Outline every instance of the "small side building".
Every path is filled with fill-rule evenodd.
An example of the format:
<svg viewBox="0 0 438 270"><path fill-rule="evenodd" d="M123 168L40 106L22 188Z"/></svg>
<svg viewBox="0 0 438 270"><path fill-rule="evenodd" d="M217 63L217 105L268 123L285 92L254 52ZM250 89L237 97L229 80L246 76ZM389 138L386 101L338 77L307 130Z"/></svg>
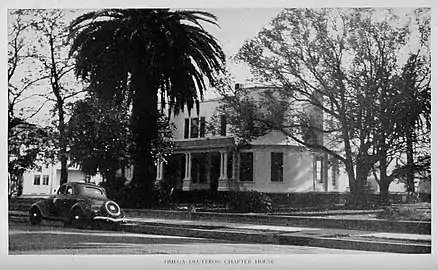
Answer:
<svg viewBox="0 0 438 270"><path fill-rule="evenodd" d="M60 164L55 164L53 165L40 165L38 169L26 171L23 175L23 187L22 196L27 197L36 197L40 196L42 197L50 195L56 193L56 192L60 185L61 168ZM78 167L68 167L68 182L88 182L98 184L102 181L102 177L99 175L94 176L90 176L81 171Z"/></svg>

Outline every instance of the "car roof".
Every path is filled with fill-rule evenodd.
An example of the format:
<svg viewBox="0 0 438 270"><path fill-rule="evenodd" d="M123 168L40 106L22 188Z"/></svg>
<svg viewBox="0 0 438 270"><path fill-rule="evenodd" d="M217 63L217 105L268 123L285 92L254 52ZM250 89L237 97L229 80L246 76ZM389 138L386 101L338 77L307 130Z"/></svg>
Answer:
<svg viewBox="0 0 438 270"><path fill-rule="evenodd" d="M67 182L69 183L65 183L70 185L73 186L82 186L93 187L101 189L103 189L103 187L101 187L101 186L89 183L81 182Z"/></svg>

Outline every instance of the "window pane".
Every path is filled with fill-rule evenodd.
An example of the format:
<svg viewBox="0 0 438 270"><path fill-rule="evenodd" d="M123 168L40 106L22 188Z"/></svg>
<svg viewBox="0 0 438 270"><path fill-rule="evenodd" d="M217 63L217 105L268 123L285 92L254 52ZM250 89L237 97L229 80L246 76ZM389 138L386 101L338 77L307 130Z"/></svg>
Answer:
<svg viewBox="0 0 438 270"><path fill-rule="evenodd" d="M241 153L240 156L240 181L253 181L253 153L249 152L247 153Z"/></svg>
<svg viewBox="0 0 438 270"><path fill-rule="evenodd" d="M200 135L201 139L203 137L205 137L205 126L206 122L205 121L205 117L201 117L200 120Z"/></svg>
<svg viewBox="0 0 438 270"><path fill-rule="evenodd" d="M40 180L41 176L39 175L35 175L34 178L34 185L40 185Z"/></svg>
<svg viewBox="0 0 438 270"><path fill-rule="evenodd" d="M185 139L189 138L189 119L185 119L184 133L184 137Z"/></svg>
<svg viewBox="0 0 438 270"><path fill-rule="evenodd" d="M316 161L316 178L317 182L323 183L321 182L323 182L322 175L322 160L318 159Z"/></svg>
<svg viewBox="0 0 438 270"><path fill-rule="evenodd" d="M227 177L228 179L232 179L233 175L233 154L232 152L228 152L227 159Z"/></svg>
<svg viewBox="0 0 438 270"><path fill-rule="evenodd" d="M333 160L332 163L332 185L335 186L336 186L336 176L339 172L338 169L338 165L337 160Z"/></svg>
<svg viewBox="0 0 438 270"><path fill-rule="evenodd" d="M64 194L65 190L66 190L66 186L62 186L58 189L57 194Z"/></svg>
<svg viewBox="0 0 438 270"><path fill-rule="evenodd" d="M199 119L197 118L193 118L195 119L191 119L191 133L190 138L196 138L198 137L199 127Z"/></svg>
<svg viewBox="0 0 438 270"><path fill-rule="evenodd" d="M49 176L48 175L44 175L43 178L43 185L48 185L49 183Z"/></svg>
<svg viewBox="0 0 438 270"><path fill-rule="evenodd" d="M275 152L271 153L271 181L283 181L283 153L273 153Z"/></svg>
<svg viewBox="0 0 438 270"><path fill-rule="evenodd" d="M225 115L221 115L220 122L220 135L222 136L226 136L226 117Z"/></svg>
<svg viewBox="0 0 438 270"><path fill-rule="evenodd" d="M82 195L92 197L105 197L105 195L102 190L97 188L91 187L84 187L82 191Z"/></svg>

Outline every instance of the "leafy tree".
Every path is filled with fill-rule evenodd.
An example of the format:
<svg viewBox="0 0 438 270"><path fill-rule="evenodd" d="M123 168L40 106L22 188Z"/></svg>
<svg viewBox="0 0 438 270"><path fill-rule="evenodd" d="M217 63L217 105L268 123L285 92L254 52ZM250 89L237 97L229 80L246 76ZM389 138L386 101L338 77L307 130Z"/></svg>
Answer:
<svg viewBox="0 0 438 270"><path fill-rule="evenodd" d="M39 62L43 74L48 78L50 89L50 93L55 97L48 99L54 102L54 111L57 116L56 123L59 135L59 159L61 163L61 167L60 184L66 183L68 177L67 164L68 158L67 153L68 143L68 139L66 135L66 107L69 99L78 95L82 91L78 91L78 85L72 83L72 73L74 66L73 60L68 55L68 39L67 22L65 18L65 14L63 10L31 10L30 13L33 17L32 27L36 32L38 44L37 53L32 57Z"/></svg>
<svg viewBox="0 0 438 270"><path fill-rule="evenodd" d="M154 161L151 155L152 142L158 139L158 104L159 96L162 107L167 106L177 113L186 105L190 111L197 104L198 99L203 97L203 92L206 88L205 77L212 84L215 80L215 74L222 71L225 60L225 55L213 36L204 30L201 23L209 23L216 24L214 15L198 11L171 11L167 9L112 9L87 13L75 19L70 26L70 34L73 41L71 51L76 61L76 75L88 82L98 98L120 102L127 94L132 96L132 122L133 150L131 154L134 161L134 169L133 184L138 186L134 190L138 192L139 200L146 205L150 203L154 179Z"/></svg>
<svg viewBox="0 0 438 270"><path fill-rule="evenodd" d="M415 191L414 179L415 175L423 174L430 170L430 140L431 118L430 119L431 108L430 99L431 95L430 78L431 80L430 63L417 53L410 55L400 75L395 77L394 91L395 95L392 96L392 100L387 102L392 109L391 113L384 116L392 123L392 127L386 129L390 132L388 137L397 138L390 145L386 139L385 143L385 149L392 151L392 155L387 156L398 156L396 169L392 171L391 175L386 175L387 168L382 165L382 160L379 165L380 173L380 177L375 177L379 182L383 202L388 202L388 188L390 183L396 178L403 179L406 184L407 191L411 193Z"/></svg>
<svg viewBox="0 0 438 270"><path fill-rule="evenodd" d="M109 179L114 176L117 170L122 169L122 170L131 165L132 161L129 154L132 140L130 117L126 112L128 109L121 106L115 106L111 102L107 102L90 96L74 103L72 114L67 127L67 134L70 140L69 156L72 163L80 165L81 169L88 174L93 175L100 173L105 179ZM152 143L152 154L155 159L164 158L171 154L173 148L173 144L171 140L173 128L168 122L166 117L163 114L158 120L159 134L159 138Z"/></svg>
<svg viewBox="0 0 438 270"><path fill-rule="evenodd" d="M220 134L221 124L221 117L226 117L226 121L229 125L230 133L234 135L238 145L243 146L248 145L252 140L264 135L276 127L285 122L285 117L287 116L288 104L275 95L277 89L270 87L262 87L242 88L238 85L233 85L234 78L228 71L226 76L221 77L216 84L216 91L222 98L221 103L207 125L208 131L214 135Z"/></svg>
<svg viewBox="0 0 438 270"><path fill-rule="evenodd" d="M10 128L21 121L27 121L42 111L46 104L53 104L52 114L58 118L52 122L57 126L57 140L58 156L61 163L61 184L67 182L67 137L65 136L66 108L69 104L69 100L77 96L82 91L77 91L77 86L74 82L73 71L73 60L68 57L67 28L67 22L65 18L65 11L53 9L49 10L26 9L11 11L10 15L12 26L9 43L9 110ZM36 108L30 108L30 117L22 113L17 117L15 113L18 103L29 103L35 99L40 105Z"/></svg>
<svg viewBox="0 0 438 270"><path fill-rule="evenodd" d="M389 203L388 190L389 186L394 179L404 179L409 193L415 192L414 175L428 170L427 165L427 157L430 153L430 84L431 74L429 40L430 30L430 9L416 9L410 17L418 28L415 43L419 48L416 53L410 52L404 66L400 69L393 67L386 71L392 75L387 77L378 93L378 98L376 110L376 123L374 151L379 161L378 166L380 173L374 175L380 186L381 199L384 204ZM395 160L395 168L388 174L389 168L394 167ZM413 150L422 149L423 153ZM411 35L415 37L415 26L414 31ZM394 55L394 59L401 58Z"/></svg>
<svg viewBox="0 0 438 270"><path fill-rule="evenodd" d="M71 117L67 125L67 134L70 140L69 156L72 162L79 165L84 172L91 175L99 173L106 179L115 174L117 170L125 167L129 165L129 158L128 151L130 138L129 125L129 118L124 111L110 103L107 103L91 97L87 97L74 103Z"/></svg>
<svg viewBox="0 0 438 270"><path fill-rule="evenodd" d="M382 110L387 98L379 99L392 88L393 77L400 69L397 61L400 53L410 39L409 22L405 22L399 18L389 9L331 9L287 9L274 18L269 26L265 28L254 38L246 42L237 54L236 59L247 63L258 81L276 88L278 100L292 108L283 124L267 121L271 125L296 141L311 149L329 154L343 163L349 179L350 189L353 196L352 202L356 204L366 203L363 192L367 178L380 157L388 158L386 150L378 155L373 147L380 138L379 146L383 146L382 129L387 133L384 118L387 111ZM267 122L265 117L258 117L260 121Z"/></svg>

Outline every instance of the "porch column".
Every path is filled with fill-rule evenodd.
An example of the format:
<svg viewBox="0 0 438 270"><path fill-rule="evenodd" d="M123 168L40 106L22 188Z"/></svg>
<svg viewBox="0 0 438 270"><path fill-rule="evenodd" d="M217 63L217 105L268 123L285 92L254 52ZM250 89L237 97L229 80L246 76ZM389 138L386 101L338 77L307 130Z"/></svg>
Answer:
<svg viewBox="0 0 438 270"><path fill-rule="evenodd" d="M338 191L339 187L338 182L338 177L339 177L338 173L338 169L339 163L338 165L338 160L334 158L332 158L332 165L331 178L333 190L334 190Z"/></svg>
<svg viewBox="0 0 438 270"><path fill-rule="evenodd" d="M230 187L230 182L227 176L227 172L228 168L227 169L228 161L228 153L224 151L223 151L219 153L221 154L220 164L220 177L218 181L218 191L228 191Z"/></svg>
<svg viewBox="0 0 438 270"><path fill-rule="evenodd" d="M328 168L328 154L324 154L323 156L322 163L322 170L323 168L322 175L323 181L324 191L329 191L329 185Z"/></svg>
<svg viewBox="0 0 438 270"><path fill-rule="evenodd" d="M238 160L239 156L237 151L233 151L233 158L232 167L233 165L232 172L232 179L230 179L230 189L233 190L237 188L238 187L237 180L238 178L239 162Z"/></svg>
<svg viewBox="0 0 438 270"><path fill-rule="evenodd" d="M162 159L158 159L156 163L156 174L155 187L158 188L160 187L161 182L163 179L163 165L164 163Z"/></svg>
<svg viewBox="0 0 438 270"><path fill-rule="evenodd" d="M191 172L191 163L192 165L191 156L192 156L191 153L185 153L185 177L183 180L183 191L189 191L191 187L192 183Z"/></svg>

